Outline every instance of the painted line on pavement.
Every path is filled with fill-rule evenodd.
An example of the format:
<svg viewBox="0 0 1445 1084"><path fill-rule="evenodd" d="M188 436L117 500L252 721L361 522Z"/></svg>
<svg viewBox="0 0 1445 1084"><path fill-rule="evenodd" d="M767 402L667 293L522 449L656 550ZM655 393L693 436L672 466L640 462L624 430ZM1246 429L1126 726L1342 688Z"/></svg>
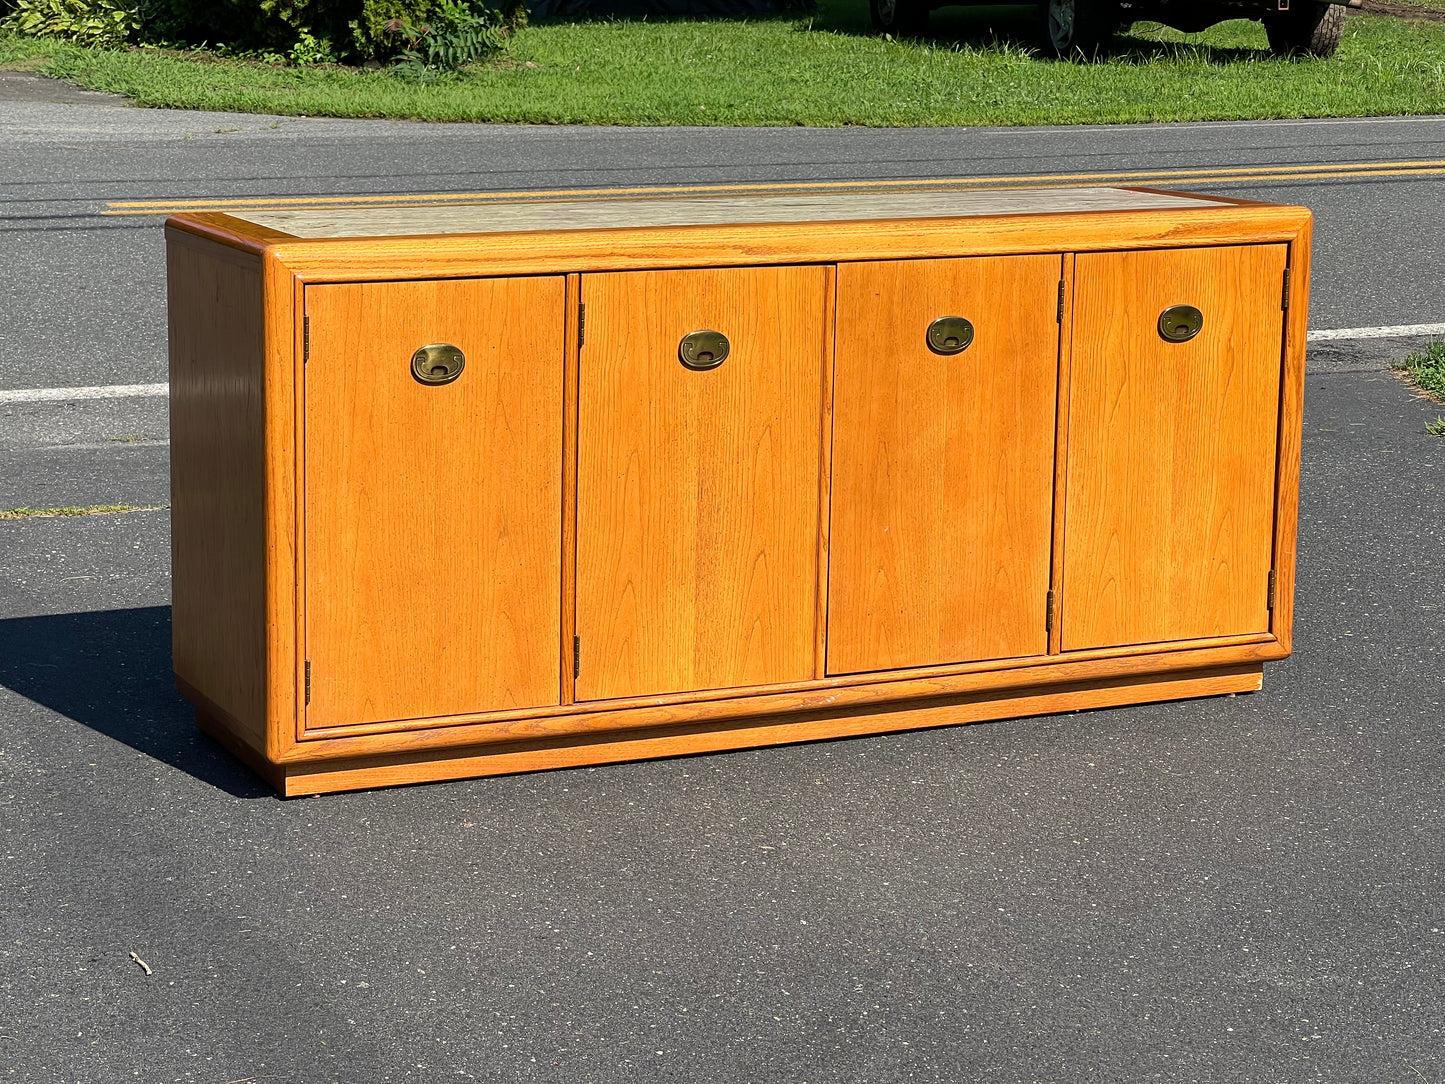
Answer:
<svg viewBox="0 0 1445 1084"><path fill-rule="evenodd" d="M167 396L169 389L168 383L144 384L0 390L0 404L54 401L70 401L121 398Z"/></svg>
<svg viewBox="0 0 1445 1084"><path fill-rule="evenodd" d="M1313 342L1341 340L1358 340L1426 335L1445 336L1445 322L1425 324L1401 325L1312 331L1308 332L1308 341Z"/></svg>
<svg viewBox="0 0 1445 1084"><path fill-rule="evenodd" d="M412 206L473 205L515 201L601 199L624 197L701 196L783 193L792 194L950 188L1075 188L1131 182L1160 184L1245 183L1305 180L1445 175L1445 159L1382 162L1331 163L1055 174L990 176L971 178L814 182L789 182L719 185L686 185L453 193L284 197L221 198L208 200L110 201L102 215L129 216L211 212L359 208L381 209Z"/></svg>
<svg viewBox="0 0 1445 1084"><path fill-rule="evenodd" d="M169 385L165 383L120 385L63 388L49 388L0 390L0 404L51 401L68 401L141 397L160 397L168 394ZM1307 339L1311 342L1372 339L1426 335L1445 335L1445 323L1429 323L1310 331Z"/></svg>

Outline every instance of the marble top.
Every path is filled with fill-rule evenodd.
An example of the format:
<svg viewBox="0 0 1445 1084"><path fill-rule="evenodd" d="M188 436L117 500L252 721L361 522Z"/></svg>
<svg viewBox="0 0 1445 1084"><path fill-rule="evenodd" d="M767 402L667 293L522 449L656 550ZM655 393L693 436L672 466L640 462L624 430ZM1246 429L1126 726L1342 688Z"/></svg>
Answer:
<svg viewBox="0 0 1445 1084"><path fill-rule="evenodd" d="M358 238L675 226L916 219L1092 211L1218 208L1219 203L1183 194L1135 191L1106 187L990 189L940 188L918 190L819 191L707 196L674 195L615 198L498 199L464 203L419 204L399 207L316 207L231 213L233 217L300 238Z"/></svg>

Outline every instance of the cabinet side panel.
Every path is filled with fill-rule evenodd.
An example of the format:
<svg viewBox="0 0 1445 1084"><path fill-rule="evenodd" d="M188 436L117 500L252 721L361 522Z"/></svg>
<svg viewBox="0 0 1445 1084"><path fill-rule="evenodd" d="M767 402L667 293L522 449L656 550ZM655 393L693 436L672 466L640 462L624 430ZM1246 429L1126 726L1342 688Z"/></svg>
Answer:
<svg viewBox="0 0 1445 1084"><path fill-rule="evenodd" d="M1284 245L1244 245L1232 247L1077 256L1064 557L1063 649L1070 650L1267 631L1283 320ZM1202 325L1192 339L1169 342L1158 327L1163 311L1188 304L1202 312Z"/></svg>
<svg viewBox="0 0 1445 1084"><path fill-rule="evenodd" d="M172 517L173 665L178 678L224 712L241 740L259 750L265 750L265 486L263 383L264 302L259 258L173 231L168 234L168 294Z"/></svg>

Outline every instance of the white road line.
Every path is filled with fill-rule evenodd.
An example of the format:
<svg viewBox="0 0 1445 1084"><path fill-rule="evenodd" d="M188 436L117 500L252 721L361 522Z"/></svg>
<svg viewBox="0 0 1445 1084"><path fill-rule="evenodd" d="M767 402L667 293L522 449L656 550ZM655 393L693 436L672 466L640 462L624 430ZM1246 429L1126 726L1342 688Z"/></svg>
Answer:
<svg viewBox="0 0 1445 1084"><path fill-rule="evenodd" d="M1356 340L1424 335L1434 335L1445 336L1445 323L1402 325L1309 331L1308 342L1340 340Z"/></svg>
<svg viewBox="0 0 1445 1084"><path fill-rule="evenodd" d="M158 397L167 395L170 387L167 383L145 384L0 390L0 404L51 401L65 401L141 397Z"/></svg>
<svg viewBox="0 0 1445 1084"><path fill-rule="evenodd" d="M169 385L165 383L118 385L83 387L0 390L0 404L51 401L67 401L140 397L160 397L168 394ZM1430 323L1341 329L1315 330L1308 332L1308 342L1370 339L1430 335L1445 336L1445 323Z"/></svg>

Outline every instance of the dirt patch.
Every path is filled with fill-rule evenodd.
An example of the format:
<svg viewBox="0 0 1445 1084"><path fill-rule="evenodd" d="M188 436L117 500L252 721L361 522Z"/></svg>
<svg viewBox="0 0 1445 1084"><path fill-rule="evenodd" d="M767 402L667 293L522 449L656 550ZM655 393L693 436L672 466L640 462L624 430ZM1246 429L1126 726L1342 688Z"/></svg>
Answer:
<svg viewBox="0 0 1445 1084"><path fill-rule="evenodd" d="M1367 14L1382 15L1413 20L1445 22L1445 10L1435 8L1395 2L1391 0L1365 0L1362 10Z"/></svg>

